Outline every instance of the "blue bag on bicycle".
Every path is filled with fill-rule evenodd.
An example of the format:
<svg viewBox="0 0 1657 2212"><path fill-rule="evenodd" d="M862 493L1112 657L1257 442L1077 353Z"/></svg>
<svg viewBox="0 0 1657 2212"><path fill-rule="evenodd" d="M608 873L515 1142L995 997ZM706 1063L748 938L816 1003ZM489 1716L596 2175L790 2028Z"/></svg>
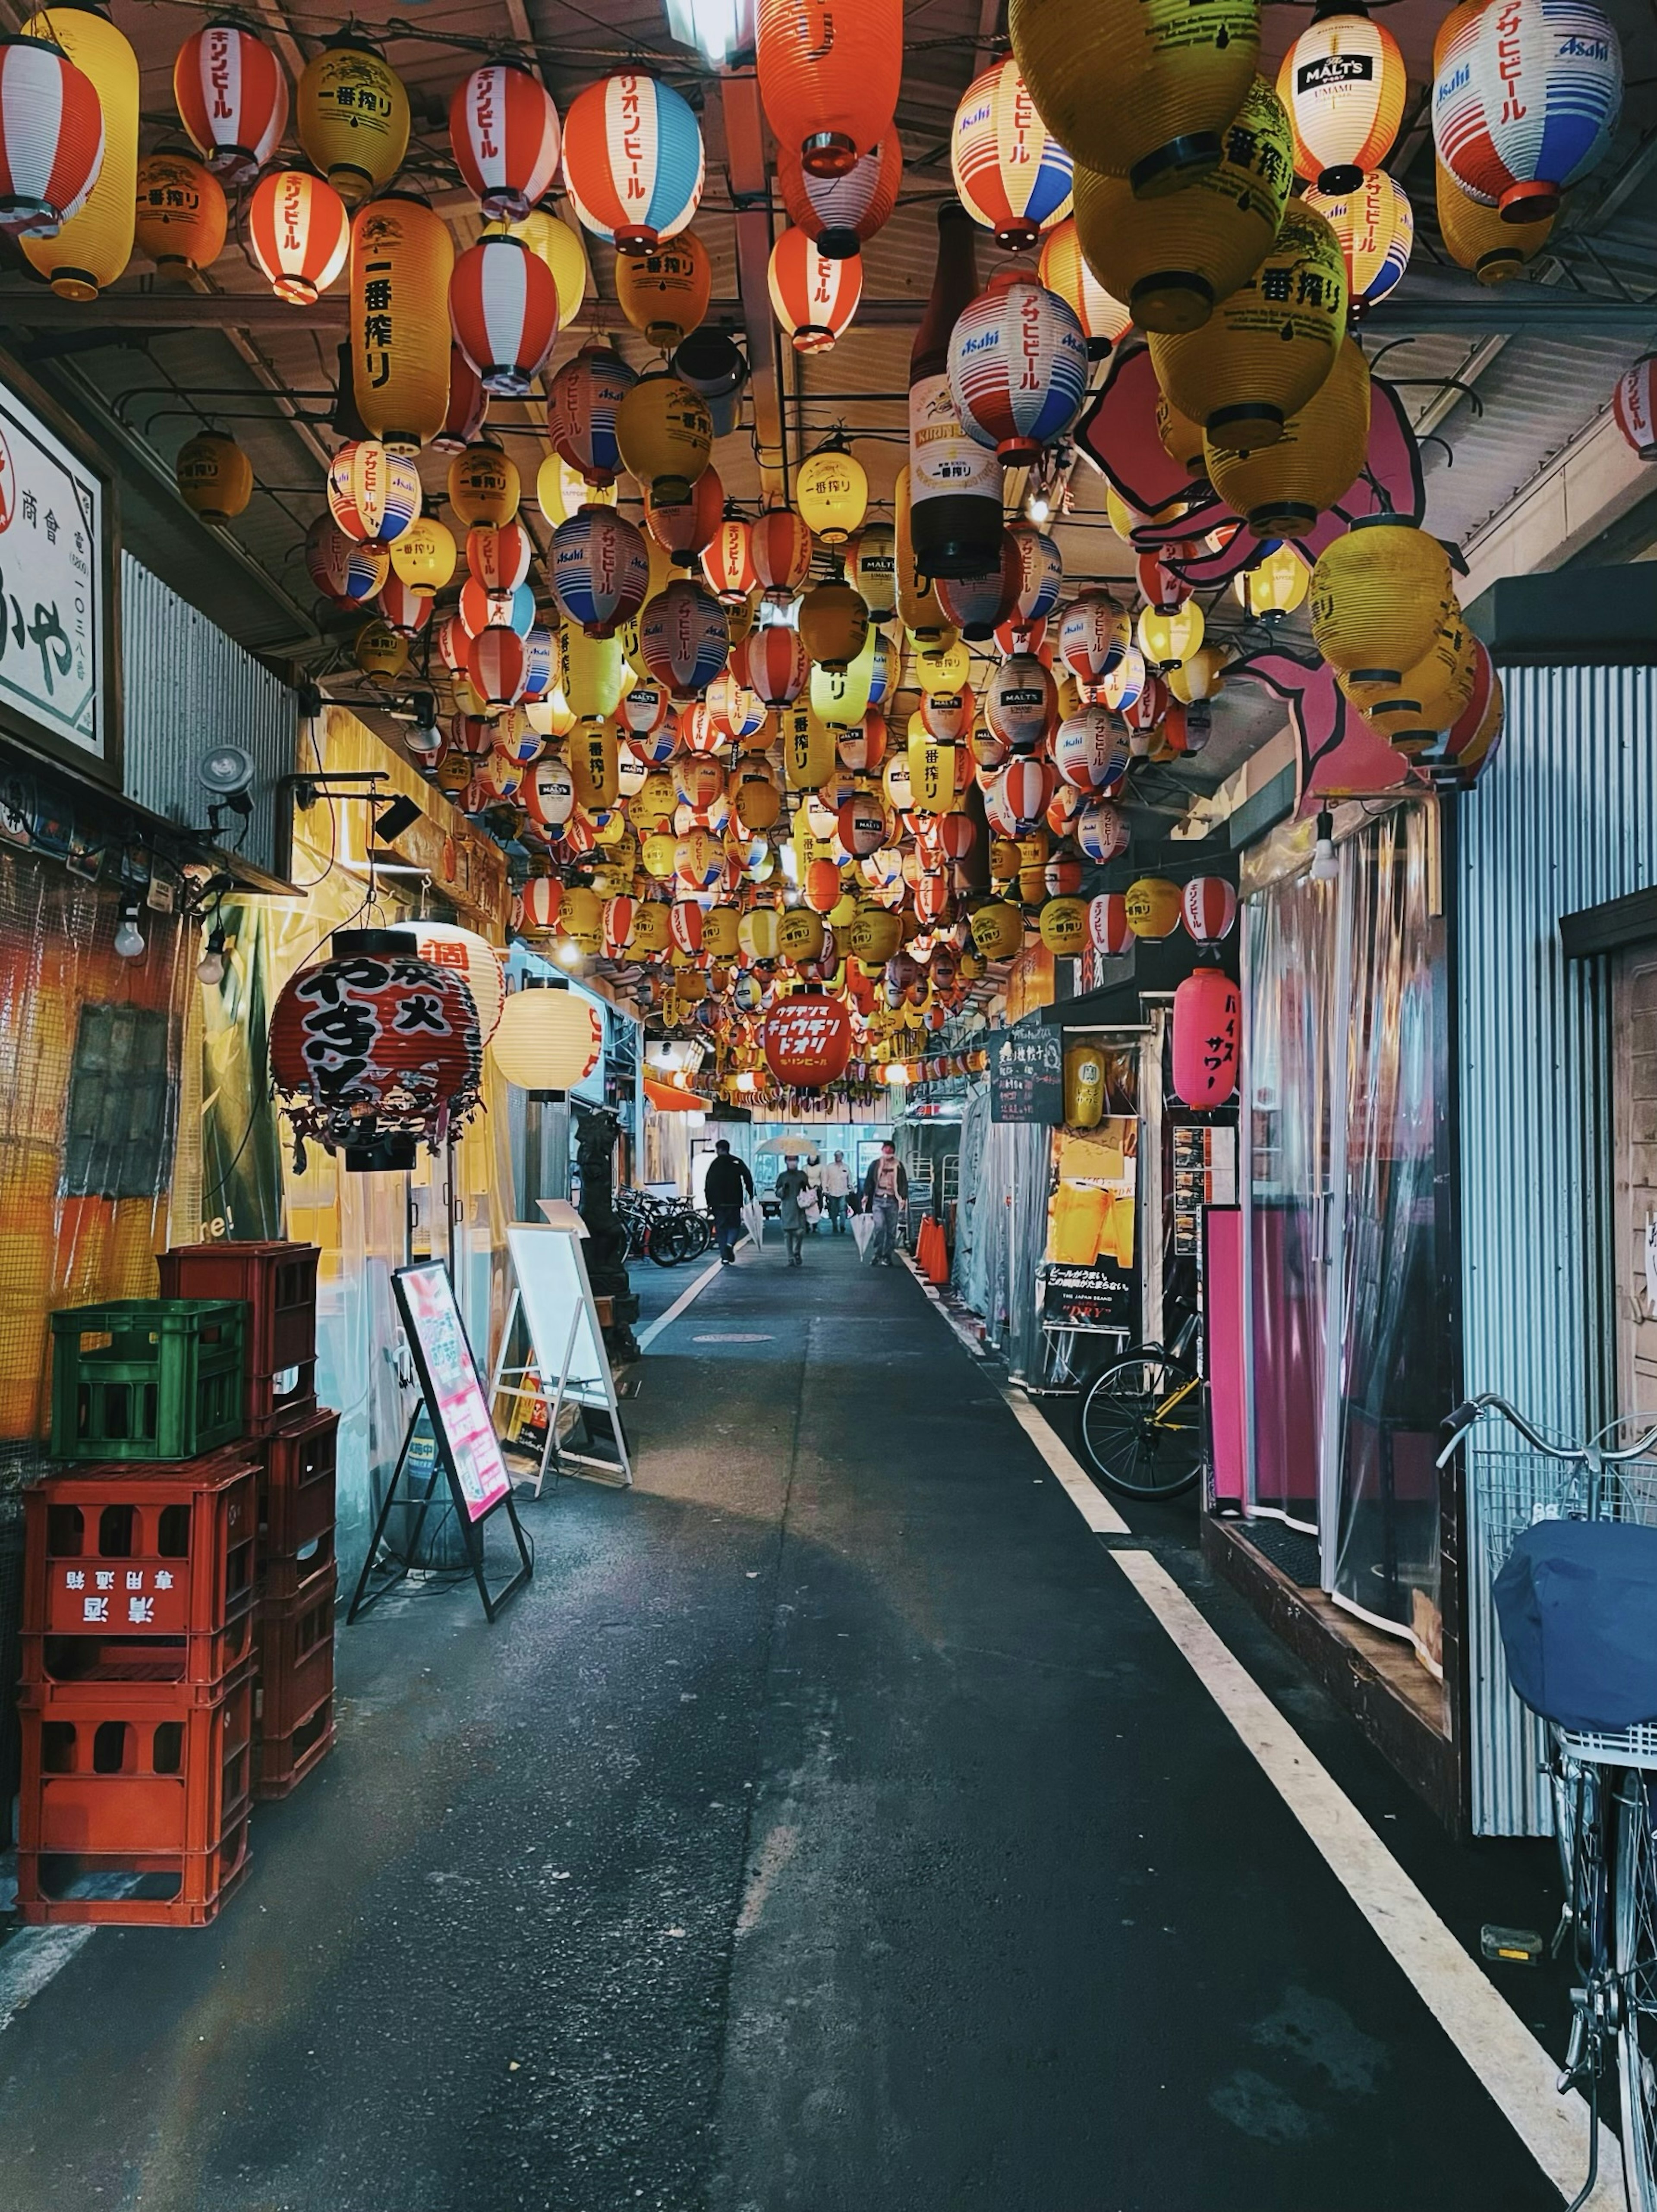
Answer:
<svg viewBox="0 0 1657 2212"><path fill-rule="evenodd" d="M1623 1522L1557 1519L1535 1523L1519 1535L1493 1587L1510 1680L1518 1697L1534 1711L1574 1734L1620 1731L1657 1718L1657 1528Z"/></svg>

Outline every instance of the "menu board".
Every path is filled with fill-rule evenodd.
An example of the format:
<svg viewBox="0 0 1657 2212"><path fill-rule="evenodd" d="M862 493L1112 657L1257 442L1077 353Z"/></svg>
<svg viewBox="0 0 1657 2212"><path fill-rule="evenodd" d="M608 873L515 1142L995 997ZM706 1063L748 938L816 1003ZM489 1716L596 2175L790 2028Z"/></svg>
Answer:
<svg viewBox="0 0 1657 2212"><path fill-rule="evenodd" d="M1209 1206L1235 1206L1236 1203L1236 1128L1223 1125L1177 1125L1172 1131L1174 1182L1174 1250L1177 1257L1200 1257L1203 1208Z"/></svg>
<svg viewBox="0 0 1657 2212"><path fill-rule="evenodd" d="M398 1270L393 1279L407 1337L415 1358L428 1410L444 1449L459 1500L472 1523L482 1520L510 1494L510 1479L446 1267L437 1261Z"/></svg>
<svg viewBox="0 0 1657 2212"><path fill-rule="evenodd" d="M992 1121L996 1123L1035 1123L1057 1127L1063 1120L1063 1037L1061 1030L1031 1018L990 1039Z"/></svg>

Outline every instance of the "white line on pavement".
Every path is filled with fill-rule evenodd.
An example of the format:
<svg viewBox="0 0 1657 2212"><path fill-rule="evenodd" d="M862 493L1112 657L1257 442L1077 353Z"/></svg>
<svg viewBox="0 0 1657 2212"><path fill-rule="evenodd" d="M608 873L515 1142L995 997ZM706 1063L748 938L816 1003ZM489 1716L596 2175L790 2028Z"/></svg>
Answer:
<svg viewBox="0 0 1657 2212"><path fill-rule="evenodd" d="M720 1272L722 1262L716 1259L680 1296L670 1308L639 1334L638 1341L641 1350L646 1349L701 1293Z"/></svg>
<svg viewBox="0 0 1657 2212"><path fill-rule="evenodd" d="M1088 1475L1039 1409L1029 1398L1011 1385L1002 1386L1002 1395L1013 1416L1027 1434L1089 1528L1097 1533L1131 1534L1128 1525Z"/></svg>
<svg viewBox="0 0 1657 2212"><path fill-rule="evenodd" d="M11 2025L23 2009L97 1931L94 1927L83 1925L26 1929L15 1936L0 1954L0 2033Z"/></svg>

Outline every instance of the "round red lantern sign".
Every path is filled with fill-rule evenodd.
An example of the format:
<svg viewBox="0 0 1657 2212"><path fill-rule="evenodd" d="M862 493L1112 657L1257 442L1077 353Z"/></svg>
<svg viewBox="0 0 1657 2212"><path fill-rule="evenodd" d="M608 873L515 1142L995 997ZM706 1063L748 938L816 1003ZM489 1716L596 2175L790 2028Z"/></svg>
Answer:
<svg viewBox="0 0 1657 2212"><path fill-rule="evenodd" d="M816 1090L835 1080L844 1073L851 1054L853 1027L845 1006L825 995L796 994L780 1003L765 1022L762 1040L767 1063L780 1083L798 1089Z"/></svg>
<svg viewBox="0 0 1657 2212"><path fill-rule="evenodd" d="M1173 1088L1177 1097L1188 1107L1199 1110L1220 1108L1229 1103L1235 1090L1241 1037L1241 1000L1237 985L1218 969L1197 968L1175 990L1173 1012Z"/></svg>

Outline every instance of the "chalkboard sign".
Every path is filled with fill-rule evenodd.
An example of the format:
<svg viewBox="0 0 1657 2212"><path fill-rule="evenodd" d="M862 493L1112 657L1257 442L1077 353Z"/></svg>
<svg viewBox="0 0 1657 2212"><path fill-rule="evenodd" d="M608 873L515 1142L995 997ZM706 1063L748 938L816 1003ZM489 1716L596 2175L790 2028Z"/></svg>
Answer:
<svg viewBox="0 0 1657 2212"><path fill-rule="evenodd" d="M1056 1127L1063 1121L1063 1036L1059 1030L1033 1020L1019 1024L990 1040L992 1119L994 1123L1035 1123Z"/></svg>

